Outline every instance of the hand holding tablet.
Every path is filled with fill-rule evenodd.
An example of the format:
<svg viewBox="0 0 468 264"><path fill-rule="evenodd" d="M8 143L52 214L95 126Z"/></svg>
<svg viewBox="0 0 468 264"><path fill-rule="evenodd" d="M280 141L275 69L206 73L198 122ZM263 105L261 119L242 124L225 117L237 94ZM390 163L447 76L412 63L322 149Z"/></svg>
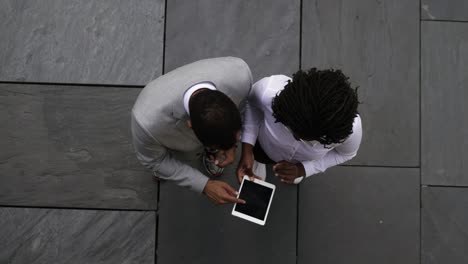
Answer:
<svg viewBox="0 0 468 264"><path fill-rule="evenodd" d="M240 188L238 198L246 201L246 204L241 204L239 203L235 204L232 213L232 215L239 217L244 219L261 225L265 225L269 210L273 197L275 189L275 185L257 179L251 180L248 176L244 176Z"/></svg>

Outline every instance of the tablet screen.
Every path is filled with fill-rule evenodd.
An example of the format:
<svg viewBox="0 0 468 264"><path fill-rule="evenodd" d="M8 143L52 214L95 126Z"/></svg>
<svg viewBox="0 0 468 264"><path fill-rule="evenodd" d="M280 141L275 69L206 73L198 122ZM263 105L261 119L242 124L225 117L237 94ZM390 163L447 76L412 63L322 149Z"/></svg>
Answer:
<svg viewBox="0 0 468 264"><path fill-rule="evenodd" d="M247 204L236 204L235 210L242 213L258 219L264 220L268 207L271 195L272 195L273 189L255 183L248 180L244 180L242 188L240 193L239 198L245 200Z"/></svg>

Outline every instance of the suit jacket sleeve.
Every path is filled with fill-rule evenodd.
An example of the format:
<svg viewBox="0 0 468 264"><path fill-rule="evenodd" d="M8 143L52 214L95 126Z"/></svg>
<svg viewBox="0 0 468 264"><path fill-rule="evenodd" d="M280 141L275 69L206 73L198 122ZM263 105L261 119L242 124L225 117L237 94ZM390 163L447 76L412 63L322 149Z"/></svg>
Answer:
<svg viewBox="0 0 468 264"><path fill-rule="evenodd" d="M185 164L174 158L170 151L160 143L157 139L152 136L139 124L137 120L132 113L131 128L134 149L135 149L137 158L145 167L153 171L161 178L175 182L177 185L188 188L199 193L202 192L209 178L199 171Z"/></svg>

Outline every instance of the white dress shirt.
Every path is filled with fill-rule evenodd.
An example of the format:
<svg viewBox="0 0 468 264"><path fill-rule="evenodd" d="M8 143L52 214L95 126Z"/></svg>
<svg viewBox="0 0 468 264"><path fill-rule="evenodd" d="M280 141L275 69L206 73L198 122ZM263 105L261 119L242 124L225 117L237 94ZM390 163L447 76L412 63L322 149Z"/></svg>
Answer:
<svg viewBox="0 0 468 264"><path fill-rule="evenodd" d="M192 86L184 93L184 107L186 112L190 117L189 106L189 102L191 97L193 93L200 89L204 89L206 88L212 90L216 90L215 86L212 83L208 82L201 82L203 83L199 83Z"/></svg>
<svg viewBox="0 0 468 264"><path fill-rule="evenodd" d="M344 162L351 159L356 155L359 148L362 136L362 131L361 120L359 115L354 119L353 128L353 133L341 144L335 144L325 147L317 141L305 142L296 140L286 127L280 122L275 123L271 106L273 98L283 90L285 86L291 78L283 75L274 75L262 79L254 84L250 92L245 106L242 138L242 142L254 145L258 139L262 148L271 159L276 162L283 160L291 162L301 162L305 169L306 177L310 176L317 173L323 172L328 168Z"/></svg>

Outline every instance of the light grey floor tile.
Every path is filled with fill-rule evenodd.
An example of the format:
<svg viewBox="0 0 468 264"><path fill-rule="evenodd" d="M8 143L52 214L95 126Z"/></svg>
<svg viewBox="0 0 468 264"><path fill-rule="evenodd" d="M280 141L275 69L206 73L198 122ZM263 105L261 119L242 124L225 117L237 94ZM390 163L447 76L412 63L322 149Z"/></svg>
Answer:
<svg viewBox="0 0 468 264"><path fill-rule="evenodd" d="M277 187L270 212L265 226L257 225L231 215L233 205L216 206L211 203L206 196L183 189L169 182L164 182L161 186L161 194L159 206L158 263L162 264L209 263L223 263L230 264L241 263L245 264L264 263L281 264L296 263L296 214L297 190L295 186L281 184L273 175L268 175L267 181L272 182ZM238 189L239 185L234 175L237 160L233 166L229 167L219 179L229 183L233 188ZM199 168L199 163L195 160L189 163L195 167Z"/></svg>
<svg viewBox="0 0 468 264"><path fill-rule="evenodd" d="M130 136L130 111L140 89L98 87L0 84L0 122L3 126L0 130L0 204L9 205L80 207L97 208L121 208L156 209L157 184L153 182L152 177L138 162L134 154Z"/></svg>
<svg viewBox="0 0 468 264"><path fill-rule="evenodd" d="M331 169L324 174L313 176L302 183L299 190L298 251L299 264L312 263L334 263L384 264L405 263L414 264L419 262L419 169L374 168L368 167L336 167Z"/></svg>
<svg viewBox="0 0 468 264"><path fill-rule="evenodd" d="M468 1L464 0L421 0L421 8L422 19L439 20L459 20L468 21Z"/></svg>
<svg viewBox="0 0 468 264"><path fill-rule="evenodd" d="M436 264L440 263L461 264L468 263L468 253L467 249L468 241L468 189L464 188L432 187L422 187L422 264Z"/></svg>
<svg viewBox="0 0 468 264"><path fill-rule="evenodd" d="M12 264L27 263L31 264L42 263L78 263L142 263L153 264L155 253L155 212L130 212L71 210L31 209L23 208L0 208L0 263L8 263Z"/></svg>
<svg viewBox="0 0 468 264"><path fill-rule="evenodd" d="M5 0L0 2L0 33L2 37L0 44L0 80L7 81L86 83L127 84L145 84L161 74L162 68L164 24L164 0L133 0L129 1L99 0L86 1L74 0L70 1L50 0L37 1L29 0Z"/></svg>
<svg viewBox="0 0 468 264"><path fill-rule="evenodd" d="M300 1L266 0L255 1L227 0L212 1L208 0L195 0L191 1L173 0L167 2L166 56L165 72L180 66L203 58L223 56L236 56L245 60L252 69L254 81L273 74L285 74L289 75L299 68L299 35Z"/></svg>
<svg viewBox="0 0 468 264"><path fill-rule="evenodd" d="M422 22L422 142L422 180L424 184L443 185L468 185L468 176L466 172L468 168L468 140L468 124L467 120L468 110L466 102L468 95L468 24L457 23Z"/></svg>
<svg viewBox="0 0 468 264"><path fill-rule="evenodd" d="M349 163L358 165L403 166L419 167L419 21L419 0L408 0L374 1L369 0L305 0L303 6L302 67L334 68L341 69L349 76L352 84L359 87L360 109L363 125L363 140L359 155Z"/></svg>

